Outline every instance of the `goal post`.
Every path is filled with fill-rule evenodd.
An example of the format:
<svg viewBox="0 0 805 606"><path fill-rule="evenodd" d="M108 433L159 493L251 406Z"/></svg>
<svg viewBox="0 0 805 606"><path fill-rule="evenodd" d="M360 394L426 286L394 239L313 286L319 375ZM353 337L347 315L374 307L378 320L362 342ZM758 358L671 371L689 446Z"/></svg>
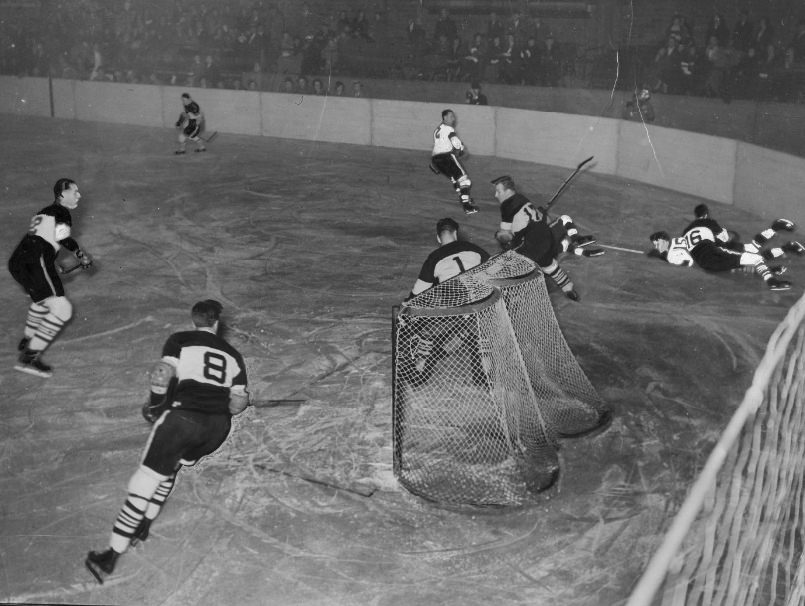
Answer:
<svg viewBox="0 0 805 606"><path fill-rule="evenodd" d="M606 424L609 413L584 375L559 330L541 273L529 259L510 251L416 296L393 314L393 428L395 476L409 491L439 503L476 505L519 505L554 483L559 470L558 437L585 434ZM552 359L533 360L533 356L548 356Z"/></svg>

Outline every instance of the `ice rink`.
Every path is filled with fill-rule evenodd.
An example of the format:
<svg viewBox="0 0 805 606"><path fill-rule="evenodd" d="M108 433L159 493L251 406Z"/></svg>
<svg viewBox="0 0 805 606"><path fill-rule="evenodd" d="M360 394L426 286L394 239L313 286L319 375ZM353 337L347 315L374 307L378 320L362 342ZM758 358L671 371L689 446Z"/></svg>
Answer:
<svg viewBox="0 0 805 606"><path fill-rule="evenodd" d="M60 176L76 179L83 197L73 216L73 234L98 263L95 273L72 272L64 282L75 309L72 321L43 358L55 368L49 380L12 370L29 300L6 271L0 272L3 344L0 389L0 601L68 604L185 605L498 605L605 606L623 603L747 386L773 329L803 292L805 259L788 259L791 292L771 293L757 276L705 274L702 270L673 267L645 256L653 230L681 231L702 199L586 171L577 177L555 206L608 248L604 257L563 260L582 298L576 304L551 287L551 297L566 340L614 418L609 430L594 437L561 441L561 478L534 506L513 510L452 511L419 499L398 486L391 471L391 309L407 295L427 254L436 246L434 222L449 215L460 223L465 236L493 253L500 216L489 179L510 173L523 193L552 195L571 170L473 155L466 161L480 213L465 218L448 181L427 171L432 123L423 123L421 151L219 134L206 153L174 156L175 130L0 115L2 178L0 233L6 260L25 232L31 216L52 201L52 185ZM222 452L196 468L184 470L148 541L130 550L102 587L83 568L87 550L104 549L150 427L139 414L148 390L148 372L169 333L190 328L189 310L195 300L212 297L224 303L228 339L246 357L254 399L300 400L280 406L248 409ZM748 239L770 221L727 206L709 204L718 221Z"/></svg>

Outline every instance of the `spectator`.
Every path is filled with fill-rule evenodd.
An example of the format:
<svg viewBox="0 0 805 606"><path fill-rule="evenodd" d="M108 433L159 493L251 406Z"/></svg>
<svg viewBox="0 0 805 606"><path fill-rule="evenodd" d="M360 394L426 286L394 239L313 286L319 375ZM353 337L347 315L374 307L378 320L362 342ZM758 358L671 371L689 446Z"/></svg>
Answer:
<svg viewBox="0 0 805 606"><path fill-rule="evenodd" d="M307 78L303 75L301 75L297 78L295 92L302 95L309 94L308 83Z"/></svg>
<svg viewBox="0 0 805 606"><path fill-rule="evenodd" d="M253 63L256 62L263 66L267 66L269 57L270 39L266 33L264 25L258 22L252 29L247 42L248 51Z"/></svg>
<svg viewBox="0 0 805 606"><path fill-rule="evenodd" d="M507 84L520 84L522 79L521 74L521 66L519 46L516 42L514 34L510 33L506 35L503 53L501 54L500 73L500 80Z"/></svg>
<svg viewBox="0 0 805 606"><path fill-rule="evenodd" d="M757 31L753 34L753 41L752 45L755 49L757 53L757 56L764 60L768 55L768 51L769 47L774 48L773 43L773 28L771 25L768 17L763 16L759 19Z"/></svg>
<svg viewBox="0 0 805 606"><path fill-rule="evenodd" d="M688 41L692 39L691 33L686 21L685 17L680 14L675 14L672 18L672 20L666 31L666 40L670 37L676 38L678 45L687 45Z"/></svg>
<svg viewBox="0 0 805 606"><path fill-rule="evenodd" d="M681 89L681 65L682 57L679 48L679 44L676 37L672 35L666 40L666 45L657 52L654 62L655 70L655 81L651 90L672 94L678 94Z"/></svg>
<svg viewBox="0 0 805 606"><path fill-rule="evenodd" d="M338 70L339 52L338 37L332 35L327 38L326 44L321 53L324 71L327 73L333 73Z"/></svg>
<svg viewBox="0 0 805 606"><path fill-rule="evenodd" d="M300 69L302 74L316 74L321 73L323 61L323 52L327 44L323 31L319 30L315 34L306 36L301 55Z"/></svg>
<svg viewBox="0 0 805 606"><path fill-rule="evenodd" d="M349 37L352 33L352 24L347 14L347 10L342 10L338 12L338 17L336 23L336 32L338 35L345 34Z"/></svg>
<svg viewBox="0 0 805 606"><path fill-rule="evenodd" d="M441 8L439 17L435 23L434 30L433 39L438 40L440 36L444 35L448 41L458 36L457 27L454 21L450 18L448 10L445 8Z"/></svg>
<svg viewBox="0 0 805 606"><path fill-rule="evenodd" d="M469 47L468 52L465 56L462 62L462 73L464 77L473 80L483 80L485 75L486 67L486 46L481 33L475 33Z"/></svg>
<svg viewBox="0 0 805 606"><path fill-rule="evenodd" d="M363 85L360 81L354 81L352 85L352 97L364 97Z"/></svg>
<svg viewBox="0 0 805 606"><path fill-rule="evenodd" d="M548 35L541 53L540 62L540 68L542 79L542 86L554 87L558 86L561 75L561 64L558 50L553 35Z"/></svg>
<svg viewBox="0 0 805 606"><path fill-rule="evenodd" d="M680 79L679 81L681 94L698 95L701 89L701 74L702 68L701 64L702 60L699 50L692 38L687 46L682 49L680 60Z"/></svg>
<svg viewBox="0 0 805 606"><path fill-rule="evenodd" d="M742 9L739 13L739 17L734 27L732 35L732 47L736 50L742 53L746 53L753 43L754 27L753 23L749 19L749 14L746 9Z"/></svg>
<svg viewBox="0 0 805 606"><path fill-rule="evenodd" d="M355 18L352 24L353 32L353 36L368 42L373 42L375 41L370 32L370 23L363 10L358 10Z"/></svg>
<svg viewBox="0 0 805 606"><path fill-rule="evenodd" d="M312 94L321 96L326 95L326 90L325 90L322 82L319 78L315 78L312 82Z"/></svg>
<svg viewBox="0 0 805 606"><path fill-rule="evenodd" d="M487 51L487 64L485 76L490 82L498 82L500 79L500 75L501 71L500 67L503 60L504 49L502 45L502 41L499 37L495 37L491 41Z"/></svg>
<svg viewBox="0 0 805 606"><path fill-rule="evenodd" d="M805 18L800 18L797 24L797 30L788 48L790 48L793 54L792 60L796 64L801 65L805 65Z"/></svg>
<svg viewBox="0 0 805 606"><path fill-rule="evenodd" d="M203 71L203 75L210 87L219 87L219 83L222 81L221 70L211 54L208 54L205 58Z"/></svg>
<svg viewBox="0 0 805 606"><path fill-rule="evenodd" d="M419 51L424 54L424 49L426 45L426 32L422 23L421 17L418 17L414 20L409 20L406 32L408 42L415 51Z"/></svg>
<svg viewBox="0 0 805 606"><path fill-rule="evenodd" d="M705 50L705 56L707 63L707 75L705 79L703 92L705 96L712 97L722 97L726 103L730 101L730 91L728 79L730 69L733 65L733 59L729 50L720 45L717 37L714 35L710 37L707 48Z"/></svg>
<svg viewBox="0 0 805 606"><path fill-rule="evenodd" d="M466 96L466 103L473 105L488 105L488 100L485 94L481 93L481 87L479 83L474 81L471 84L470 90L467 91Z"/></svg>
<svg viewBox="0 0 805 606"><path fill-rule="evenodd" d="M524 15L518 12L513 14L507 33L513 33L518 44L525 44L530 36L536 36L536 29L534 23L528 15Z"/></svg>
<svg viewBox="0 0 805 606"><path fill-rule="evenodd" d="M453 81L461 79L463 59L467 54L467 49L461 38L457 37L452 40L449 49L446 62L447 74L448 81Z"/></svg>
<svg viewBox="0 0 805 606"><path fill-rule="evenodd" d="M345 86L343 82L341 81L336 81L335 84L334 89L334 93L333 91L334 96L340 96L338 97L344 96L345 90Z"/></svg>
<svg viewBox="0 0 805 606"><path fill-rule="evenodd" d="M541 79L541 73L540 69L541 59L541 51L535 36L529 37L525 46L520 51L521 68L522 80L524 84L531 86L535 86L539 84Z"/></svg>
<svg viewBox="0 0 805 606"><path fill-rule="evenodd" d="M494 11L490 13L490 17L487 26L486 36L490 40L497 36L502 39L506 33L506 28L502 21L499 20L498 14Z"/></svg>
<svg viewBox="0 0 805 606"><path fill-rule="evenodd" d="M707 28L705 38L708 42L708 47L712 37L715 37L719 48L724 49L728 48L731 38L729 29L724 20L722 15L716 12Z"/></svg>
<svg viewBox="0 0 805 606"><path fill-rule="evenodd" d="M299 73L301 68L300 62L295 55L296 51L293 38L290 33L286 31L282 35L282 40L280 46L280 55L277 61L277 73L282 74L292 74Z"/></svg>
<svg viewBox="0 0 805 606"><path fill-rule="evenodd" d="M286 76L283 80L280 92L289 93L293 93L295 88L294 80L290 76Z"/></svg>

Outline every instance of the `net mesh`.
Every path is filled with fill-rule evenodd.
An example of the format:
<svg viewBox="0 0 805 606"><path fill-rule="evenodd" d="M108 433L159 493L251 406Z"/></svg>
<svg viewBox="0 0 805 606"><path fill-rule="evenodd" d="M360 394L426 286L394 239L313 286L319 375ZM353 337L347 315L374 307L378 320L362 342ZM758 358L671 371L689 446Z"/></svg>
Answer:
<svg viewBox="0 0 805 606"><path fill-rule="evenodd" d="M394 332L394 407L395 473L402 484L415 493L438 502L477 505L520 505L533 494L551 486L559 470L556 437L584 433L601 426L609 415L570 351L556 322L541 273L529 259L510 251L412 298L396 318Z"/></svg>
<svg viewBox="0 0 805 606"><path fill-rule="evenodd" d="M802 405L805 384L805 299L801 299L792 309L776 331L755 374L753 384L718 444L628 603L633 606L658 603L664 606L687 605L719 605L732 606L805 604L805 555L803 551L805 514L805 494L802 487L805 467L805 409Z"/></svg>

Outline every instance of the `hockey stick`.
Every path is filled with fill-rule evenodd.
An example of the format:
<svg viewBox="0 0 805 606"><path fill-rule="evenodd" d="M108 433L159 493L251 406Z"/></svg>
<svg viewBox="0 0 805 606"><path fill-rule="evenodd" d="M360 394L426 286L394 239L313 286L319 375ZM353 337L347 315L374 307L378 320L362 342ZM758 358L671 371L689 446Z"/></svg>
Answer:
<svg viewBox="0 0 805 606"><path fill-rule="evenodd" d="M81 263L78 263L73 266L65 269L60 268L59 270L62 275L70 274L71 273L83 267Z"/></svg>
<svg viewBox="0 0 805 606"><path fill-rule="evenodd" d="M255 400L251 402L251 405L257 408L264 408L284 406L291 406L300 405L306 402L308 400L300 399L269 399L265 400Z"/></svg>
<svg viewBox="0 0 805 606"><path fill-rule="evenodd" d="M593 160L594 156L590 156L581 162L576 168L570 176L565 179L565 180L544 208L547 213L570 182L581 170L588 163Z"/></svg>
<svg viewBox="0 0 805 606"><path fill-rule="evenodd" d="M214 131L210 136L206 138L202 136L199 137L207 143L208 143L212 142L217 136L218 135L218 131Z"/></svg>

